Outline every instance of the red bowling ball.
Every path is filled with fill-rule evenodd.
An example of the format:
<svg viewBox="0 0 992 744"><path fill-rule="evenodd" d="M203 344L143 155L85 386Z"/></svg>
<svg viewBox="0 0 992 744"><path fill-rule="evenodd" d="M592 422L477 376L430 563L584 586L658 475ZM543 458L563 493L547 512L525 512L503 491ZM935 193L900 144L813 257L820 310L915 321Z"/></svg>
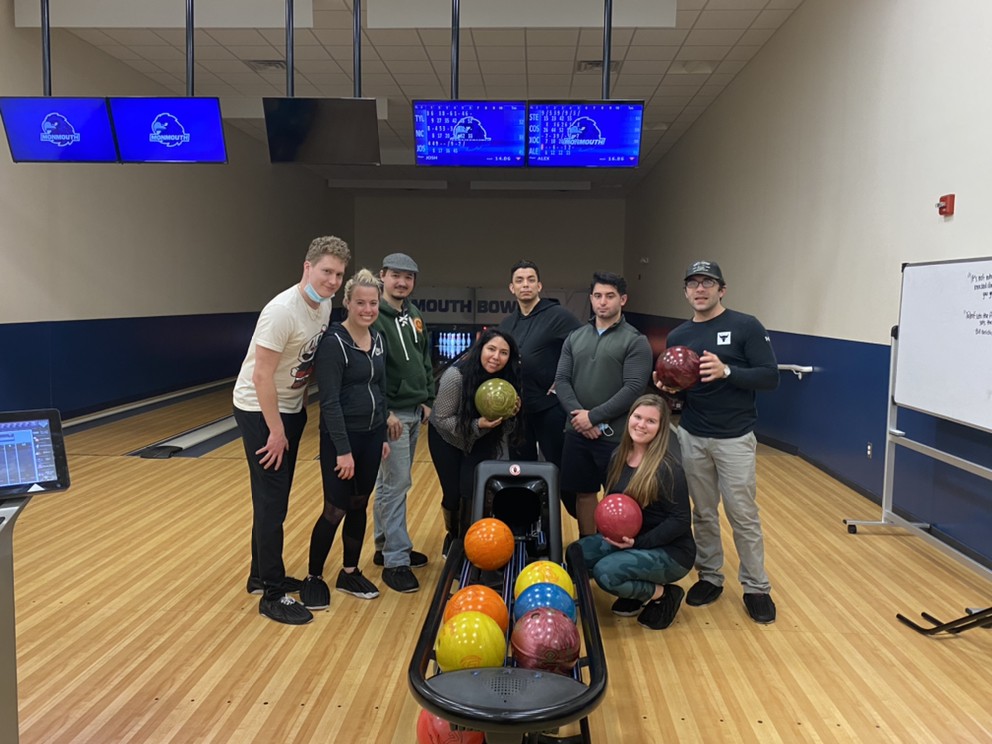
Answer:
<svg viewBox="0 0 992 744"><path fill-rule="evenodd" d="M698 354L690 348L683 346L674 346L665 350L658 358L655 369L658 381L666 387L682 390L691 387L699 382L700 376L699 370L700 360Z"/></svg>
<svg viewBox="0 0 992 744"><path fill-rule="evenodd" d="M580 640L577 626L563 613L557 610L545 607L540 607L525 614L515 623L511 638L513 656L518 666L527 669L538 669L563 674L570 674L578 659L580 650Z"/></svg>
<svg viewBox="0 0 992 744"><path fill-rule="evenodd" d="M641 528L643 521L643 514L640 506L633 498L621 493L607 495L597 506L595 512L595 521L598 532L604 536L616 542L622 542L622 537L636 538Z"/></svg>
<svg viewBox="0 0 992 744"><path fill-rule="evenodd" d="M485 737L483 732L463 730L453 730L449 722L425 710L421 710L417 724L417 744L484 744Z"/></svg>

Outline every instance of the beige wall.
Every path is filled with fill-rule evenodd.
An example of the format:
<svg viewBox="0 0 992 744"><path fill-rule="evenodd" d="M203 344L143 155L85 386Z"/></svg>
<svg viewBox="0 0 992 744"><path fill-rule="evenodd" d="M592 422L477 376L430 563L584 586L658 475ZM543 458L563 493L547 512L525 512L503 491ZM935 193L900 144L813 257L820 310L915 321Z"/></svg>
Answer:
<svg viewBox="0 0 992 744"><path fill-rule="evenodd" d="M541 268L542 280L547 287L568 288L587 287L593 270L621 271L624 240L624 202L620 199L573 199L544 197L471 198L411 196L356 198L356 240L365 256L374 255L374 263L393 251L409 252L419 263L422 283L437 287L501 287L508 284L508 268L520 258L532 259Z"/></svg>
<svg viewBox="0 0 992 744"><path fill-rule="evenodd" d="M0 160L0 323L245 311L258 310L274 293L298 279L307 245L314 235L334 232L353 238L352 200L335 197L318 176L293 166L271 167L264 144L226 126L229 165L221 166L12 164L4 146ZM54 95L162 95L155 83L64 31L52 33ZM41 93L40 32L14 28L11 1L0 7L0 95L37 95Z"/></svg>
<svg viewBox="0 0 992 744"><path fill-rule="evenodd" d="M722 263L729 285L726 305L756 314L770 329L887 344L890 326L898 322L901 263L990 255L992 185L992 140L987 132L992 110L987 73L992 60L992 2L963 0L950 4L918 0L807 0L673 149L628 202L625 268L631 279L640 271L642 279L633 283L631 308L639 311L681 317L689 310L678 289L682 270L693 259L706 257ZM958 215L945 221L933 207L939 195L957 192ZM663 287L654 294L637 287ZM638 263L643 255L652 258L648 266Z"/></svg>

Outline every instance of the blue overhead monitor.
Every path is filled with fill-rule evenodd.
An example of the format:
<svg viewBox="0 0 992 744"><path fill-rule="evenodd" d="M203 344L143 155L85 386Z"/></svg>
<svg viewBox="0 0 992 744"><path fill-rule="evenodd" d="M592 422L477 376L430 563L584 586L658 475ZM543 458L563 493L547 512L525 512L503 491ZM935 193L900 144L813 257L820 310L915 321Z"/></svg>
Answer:
<svg viewBox="0 0 992 744"><path fill-rule="evenodd" d="M162 98L110 98L109 103L121 159L124 163L226 163L227 157L219 100L215 98L183 97Z"/></svg>
<svg viewBox="0 0 992 744"><path fill-rule="evenodd" d="M117 162L118 155L105 98L27 97L0 97L0 113L13 161L18 162Z"/></svg>
<svg viewBox="0 0 992 744"><path fill-rule="evenodd" d="M422 166L518 167L525 165L526 133L526 103L522 101L501 101L423 100L414 102L414 121L416 164Z"/></svg>
<svg viewBox="0 0 992 744"><path fill-rule="evenodd" d="M629 168L638 166L644 105L642 101L601 101L597 102L530 102L528 120L528 165L534 167L588 167Z"/></svg>

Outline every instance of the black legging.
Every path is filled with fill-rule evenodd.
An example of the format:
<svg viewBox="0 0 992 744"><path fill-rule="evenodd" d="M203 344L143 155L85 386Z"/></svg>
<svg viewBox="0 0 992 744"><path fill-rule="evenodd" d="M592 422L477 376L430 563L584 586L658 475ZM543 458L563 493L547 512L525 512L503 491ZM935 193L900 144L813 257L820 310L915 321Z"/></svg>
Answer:
<svg viewBox="0 0 992 744"><path fill-rule="evenodd" d="M347 432L355 464L355 473L351 480L341 480L335 471L337 451L326 431L320 430L320 459L324 496L324 507L314 526L311 536L308 573L314 576L323 575L324 567L339 526L342 522L343 567L356 567L360 559L367 523L367 507L375 482L381 458L384 428L366 432Z"/></svg>
<svg viewBox="0 0 992 744"><path fill-rule="evenodd" d="M474 474L476 466L482 461L495 458L497 454L498 435L484 436L476 441L471 452L467 453L445 441L433 426L428 426L428 443L431 457L437 473L442 492L442 508L454 512L464 508L469 510L473 494Z"/></svg>

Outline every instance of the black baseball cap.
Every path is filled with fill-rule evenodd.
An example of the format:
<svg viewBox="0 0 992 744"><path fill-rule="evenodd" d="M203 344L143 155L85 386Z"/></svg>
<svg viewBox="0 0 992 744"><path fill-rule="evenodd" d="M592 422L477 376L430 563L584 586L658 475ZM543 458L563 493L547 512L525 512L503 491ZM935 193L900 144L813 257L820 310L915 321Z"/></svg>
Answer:
<svg viewBox="0 0 992 744"><path fill-rule="evenodd" d="M684 280L688 280L691 276L706 276L717 280L722 287L725 283L720 267L716 262L706 261L696 261L687 268L685 275Z"/></svg>

